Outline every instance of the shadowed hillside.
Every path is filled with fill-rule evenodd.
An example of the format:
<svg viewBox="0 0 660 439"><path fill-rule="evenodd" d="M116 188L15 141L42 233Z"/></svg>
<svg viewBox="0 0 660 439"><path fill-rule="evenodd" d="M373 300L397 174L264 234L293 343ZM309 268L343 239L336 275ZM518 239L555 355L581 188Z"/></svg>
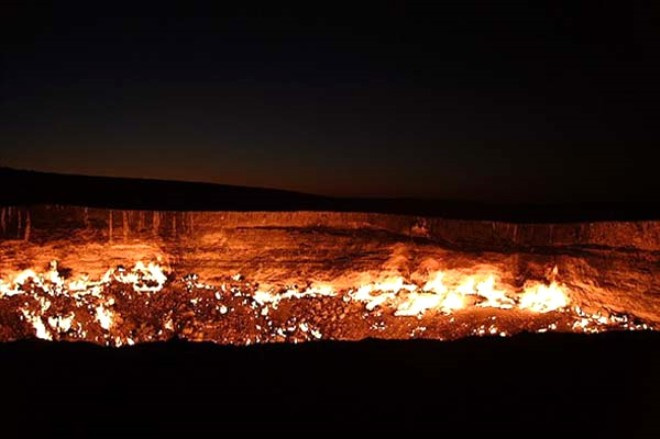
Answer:
<svg viewBox="0 0 660 439"><path fill-rule="evenodd" d="M58 204L121 209L181 210L274 211L310 210L315 211L345 211L421 215L451 218L521 222L554 222L657 219L660 206L657 201L645 204L635 203L595 203L548 205L503 205L451 200L410 199L402 198L392 199L334 198L273 189L253 188L205 183L69 175L0 168L0 205Z"/></svg>

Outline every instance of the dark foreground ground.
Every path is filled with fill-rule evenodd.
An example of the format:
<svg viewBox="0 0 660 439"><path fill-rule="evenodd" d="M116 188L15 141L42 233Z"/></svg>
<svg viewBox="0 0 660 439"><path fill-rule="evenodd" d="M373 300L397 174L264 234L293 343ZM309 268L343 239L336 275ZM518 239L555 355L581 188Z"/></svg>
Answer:
<svg viewBox="0 0 660 439"><path fill-rule="evenodd" d="M2 378L2 437L129 437L232 437L257 431L305 433L305 437L317 437L322 433L336 433L333 437L356 437L355 433L399 433L400 438L429 430L421 437L520 437L531 438L542 437L658 437L660 400L660 333L640 332L591 335L560 334L524 335L508 338L477 338L448 342L422 341L367 341L355 343L329 342L253 346L244 348L177 342L140 345L124 348L105 348L83 343L16 342L0 345L0 370Z"/></svg>

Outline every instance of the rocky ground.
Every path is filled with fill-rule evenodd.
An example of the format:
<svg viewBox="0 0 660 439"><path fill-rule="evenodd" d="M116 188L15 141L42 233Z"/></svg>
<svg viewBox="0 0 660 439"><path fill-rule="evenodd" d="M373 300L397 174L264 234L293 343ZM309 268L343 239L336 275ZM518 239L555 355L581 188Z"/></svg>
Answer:
<svg viewBox="0 0 660 439"><path fill-rule="evenodd" d="M58 279L48 282L48 274L26 281L19 290L9 291L0 299L0 339L4 341L35 337L53 340L79 340L112 346L178 339L243 345L274 342L299 342L324 339L337 340L361 340L367 338L400 339L428 338L442 340L454 339L473 335L506 336L522 332L545 332L549 331L594 333L609 330L639 330L654 329L654 324L631 316L611 312L587 313L576 302L547 313L516 308L482 307L485 299L475 296L464 309L423 309L412 315L397 315L396 298L377 306L357 299L354 290L326 293L307 288L282 290L266 294L259 290L259 285L235 275L215 285L203 284L194 274L179 278L174 273L163 279L149 277L131 278L128 272L117 272L105 283L88 282L85 289L79 289ZM373 298L383 297L383 292L375 292ZM401 290L398 295L403 296L408 292Z"/></svg>
<svg viewBox="0 0 660 439"><path fill-rule="evenodd" d="M290 437L387 434L458 437L656 437L660 362L658 355L660 222L656 221L547 224L518 224L387 215L326 212L185 212L129 211L51 206L0 208L0 375L4 379L0 401L0 437L209 437L285 433ZM439 270L477 276L481 270L498 274L496 288L506 288L506 295L487 306L487 293L471 291L460 308L437 300L417 276ZM549 288L558 284L568 299L551 307L525 308L522 294L528 280ZM434 305L411 313L404 305L411 296ZM404 279L385 291L377 282L385 274ZM372 287L364 297L354 275L365 274ZM131 269L139 261L158 263L162 270L146 265ZM332 292L321 284L332 280Z"/></svg>
<svg viewBox="0 0 660 439"><path fill-rule="evenodd" d="M371 337L452 339L473 335L506 335L524 331L560 331L597 332L609 329L643 329L660 325L660 291L659 284L660 223L656 221L545 224L520 224L345 212L186 212L122 211L55 206L0 208L0 341L36 336L45 339L84 340L111 346L178 338L240 344L327 339L358 340ZM477 279L460 307L445 305L422 290L426 281L436 271ZM557 282L568 303L532 313L522 305L520 294L531 281L551 288ZM483 307L487 295L477 294L478 284L492 275L509 302ZM405 294L418 296L419 301L436 301L419 312L402 312ZM161 274L130 272L135 263L156 263ZM386 291L376 284L386 278L397 278L403 283ZM374 297L355 297L364 282L372 284ZM454 291L462 288L462 280L454 282ZM390 297L380 305L378 294ZM329 283L333 294L322 292ZM57 260L56 270L48 267Z"/></svg>

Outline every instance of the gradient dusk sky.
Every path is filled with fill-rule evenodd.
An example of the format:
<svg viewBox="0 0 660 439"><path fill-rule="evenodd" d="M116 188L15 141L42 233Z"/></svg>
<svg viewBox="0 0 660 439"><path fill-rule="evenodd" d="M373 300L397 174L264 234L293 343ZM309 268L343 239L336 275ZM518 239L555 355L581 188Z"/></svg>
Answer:
<svg viewBox="0 0 660 439"><path fill-rule="evenodd" d="M577 2L460 2L383 2L339 7L336 2L287 5L273 1L268 7L218 2L3 2L0 61L0 166L60 172L202 181L279 188L334 195L431 197L509 202L555 202L647 199L658 194L657 162L650 158L660 139L657 128L660 89L659 34L651 11L624 1L608 6Z"/></svg>

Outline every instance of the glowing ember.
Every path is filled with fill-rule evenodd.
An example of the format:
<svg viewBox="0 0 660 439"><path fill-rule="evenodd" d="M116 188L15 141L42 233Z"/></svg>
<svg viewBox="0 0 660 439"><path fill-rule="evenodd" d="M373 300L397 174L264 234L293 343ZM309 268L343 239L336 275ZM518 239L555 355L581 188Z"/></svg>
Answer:
<svg viewBox="0 0 660 439"><path fill-rule="evenodd" d="M139 261L131 269L120 267L109 270L98 280L91 280L87 274L71 280L63 278L54 261L43 274L30 268L0 281L0 309L14 309L36 337L46 339L81 339L117 346L177 336L190 339L243 344L288 340L294 342L324 338L353 339L375 336L388 338L423 337L447 339L471 335L505 336L524 330L540 332L553 331L598 332L608 329L647 329L653 327L630 317L609 312L589 314L571 300L571 292L557 280L557 269L552 270L552 279L546 283L538 280L528 281L519 289L505 283L502 274L494 270L431 270L414 272L409 278L397 273L360 273L351 278L360 280L349 286L344 279L313 283L301 288L289 285L260 287L257 279L249 281L237 274L223 276L219 286L205 283L192 273L180 278L155 262L143 263Z"/></svg>

